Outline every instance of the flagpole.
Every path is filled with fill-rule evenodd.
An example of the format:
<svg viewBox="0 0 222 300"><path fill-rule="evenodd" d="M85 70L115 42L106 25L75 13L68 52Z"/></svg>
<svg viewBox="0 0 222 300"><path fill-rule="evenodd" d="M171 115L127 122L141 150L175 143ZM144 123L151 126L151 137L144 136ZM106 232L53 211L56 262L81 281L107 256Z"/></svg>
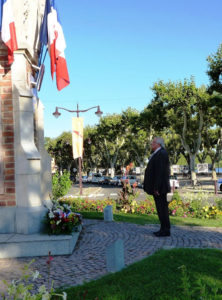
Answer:
<svg viewBox="0 0 222 300"><path fill-rule="evenodd" d="M77 118L79 118L79 113L83 113L89 111L89 110L97 108L97 112L96 110L95 114L100 117L103 113L100 109L100 106L94 106L84 110L79 110L79 106L77 102L77 110L69 110L65 108L61 107L56 107L54 114L53 112L54 117L58 118L61 114L59 111L60 110L64 110L72 113L76 113L77 114ZM80 155L78 158L79 170L79 179L80 195L82 195L82 162L83 160ZM82 155L83 157L83 152Z"/></svg>

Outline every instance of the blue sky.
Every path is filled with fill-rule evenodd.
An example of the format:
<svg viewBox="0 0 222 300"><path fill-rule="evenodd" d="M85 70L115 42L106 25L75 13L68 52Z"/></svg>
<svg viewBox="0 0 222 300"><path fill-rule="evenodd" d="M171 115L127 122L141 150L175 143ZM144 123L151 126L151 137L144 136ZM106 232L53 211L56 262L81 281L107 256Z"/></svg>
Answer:
<svg viewBox="0 0 222 300"><path fill-rule="evenodd" d="M67 0L63 1L57 0L57 6L62 24L67 46L65 53L71 82L69 86L59 92L56 87L56 83L50 78L50 63L48 54L45 61L46 71L39 96L45 107L44 117L45 121L45 136L56 137L64 131L71 131L71 117L77 115L62 111L60 118L56 119L52 116L56 106L64 107L71 110L75 110L78 102L80 110L99 105L104 114L120 113L130 107L134 108L140 111L149 104L152 98L151 88L153 83L161 79L165 81L171 80L175 81L194 76L197 85L210 83L206 74L207 66L206 57L215 52L222 41L222 0ZM84 119L84 125L95 125L99 119L94 115L95 109L81 115Z"/></svg>

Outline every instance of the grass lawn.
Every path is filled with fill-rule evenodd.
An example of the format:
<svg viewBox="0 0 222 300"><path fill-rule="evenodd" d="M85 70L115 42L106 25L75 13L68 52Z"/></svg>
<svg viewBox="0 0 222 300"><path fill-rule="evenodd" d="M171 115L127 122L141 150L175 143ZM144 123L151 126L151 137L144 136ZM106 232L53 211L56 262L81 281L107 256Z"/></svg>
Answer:
<svg viewBox="0 0 222 300"><path fill-rule="evenodd" d="M107 275L95 281L92 281L81 286L72 287L65 290L68 295L68 300L75 299L93 300L97 299L110 300L145 300L149 299L158 300L174 300L203 299L207 300L214 299L222 299L222 251L211 249L174 249L172 250L160 250L153 255L124 269L117 273Z"/></svg>
<svg viewBox="0 0 222 300"><path fill-rule="evenodd" d="M177 225L184 226L182 225L191 226L196 226L215 227L222 227L222 216L218 216L218 218L216 219L202 219L187 217L187 218L171 216L170 221L172 225ZM131 214L119 213L115 213L114 216L114 220L116 221L132 223L143 225L148 224L159 224L158 216L156 215L141 215ZM83 216L83 218L94 219L99 219L104 220L103 213L97 212L80 212Z"/></svg>
<svg viewBox="0 0 222 300"><path fill-rule="evenodd" d="M181 249L161 250L141 261L131 265L119 272L107 275L97 280L77 286L64 289L68 296L67 300L145 300L149 299L156 300L187 300L191 299L222 300L222 251L213 249ZM176 225L216 227L222 227L222 216L219 216L217 220L211 219L204 219L176 217L170 217L171 225ZM159 224L158 215L142 215L119 213L114 213L114 220L116 221L133 223L142 225L147 224ZM104 220L103 213L93 212L81 212L84 218Z"/></svg>

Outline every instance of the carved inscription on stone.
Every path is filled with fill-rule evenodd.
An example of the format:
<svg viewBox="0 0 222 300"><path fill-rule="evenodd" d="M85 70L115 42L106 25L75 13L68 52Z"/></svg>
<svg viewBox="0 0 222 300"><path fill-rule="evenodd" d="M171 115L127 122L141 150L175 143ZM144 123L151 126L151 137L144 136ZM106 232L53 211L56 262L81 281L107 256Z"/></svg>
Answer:
<svg viewBox="0 0 222 300"><path fill-rule="evenodd" d="M29 1L27 0L24 1L24 6L23 19L23 23L25 31L25 38L28 39L28 25L27 27L28 23L27 25L30 10L29 5Z"/></svg>

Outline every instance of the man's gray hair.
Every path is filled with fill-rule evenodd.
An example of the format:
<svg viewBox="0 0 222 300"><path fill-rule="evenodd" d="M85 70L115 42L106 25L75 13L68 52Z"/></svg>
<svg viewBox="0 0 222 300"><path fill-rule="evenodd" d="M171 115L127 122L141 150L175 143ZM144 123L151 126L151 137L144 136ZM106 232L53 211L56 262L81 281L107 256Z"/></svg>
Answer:
<svg viewBox="0 0 222 300"><path fill-rule="evenodd" d="M161 147L165 148L164 142L163 138L159 137L154 138L156 139L156 143L158 143Z"/></svg>

